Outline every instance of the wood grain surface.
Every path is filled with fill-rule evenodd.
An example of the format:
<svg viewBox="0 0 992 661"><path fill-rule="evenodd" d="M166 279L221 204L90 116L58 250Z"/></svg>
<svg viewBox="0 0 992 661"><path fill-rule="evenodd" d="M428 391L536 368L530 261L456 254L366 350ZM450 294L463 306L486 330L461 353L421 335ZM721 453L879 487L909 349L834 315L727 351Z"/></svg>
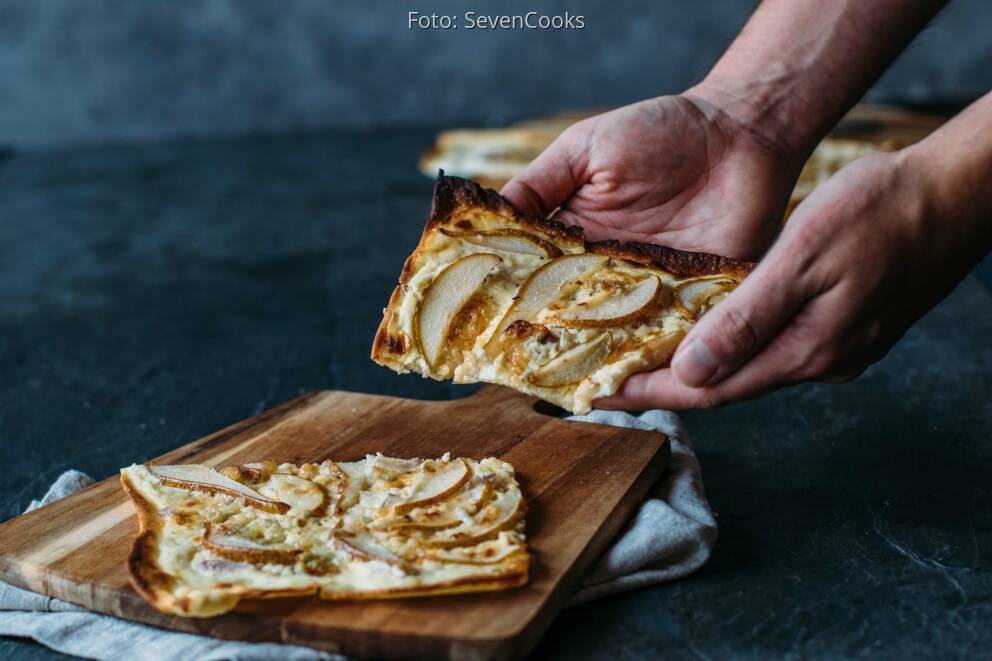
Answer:
<svg viewBox="0 0 992 661"><path fill-rule="evenodd" d="M313 597L244 602L233 612L216 618L190 619L159 613L144 603L129 584L123 565L137 531L137 518L115 475L75 495L0 524L0 579L95 610L163 627L231 639L286 642L360 656L393 657L512 658L527 653L575 589L581 577L614 536L663 471L670 453L667 439L658 433L567 421L535 411L535 400L505 388L489 387L468 398L446 402L430 402L334 391L311 393L159 457L151 463L201 463L214 466L268 459L298 463L355 459L377 451L397 457L436 456L445 453L476 458L495 455L513 463L530 509L526 518L529 543L535 558L528 585L511 591L407 600L332 604Z"/></svg>

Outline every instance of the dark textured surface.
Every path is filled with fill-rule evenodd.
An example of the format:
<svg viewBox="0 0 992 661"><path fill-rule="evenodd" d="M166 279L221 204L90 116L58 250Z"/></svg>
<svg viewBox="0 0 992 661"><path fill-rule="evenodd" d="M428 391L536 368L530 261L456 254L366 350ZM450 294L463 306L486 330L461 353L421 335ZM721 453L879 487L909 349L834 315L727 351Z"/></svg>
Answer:
<svg viewBox="0 0 992 661"><path fill-rule="evenodd" d="M367 360L370 341L388 294L428 212L432 182L415 174L414 159L432 132L322 135L15 155L0 164L0 459L6 470L0 489L0 518L19 512L65 468L76 467L97 477L175 447L309 389L332 388L435 398L465 395L471 389L395 375ZM849 386L804 386L722 410L686 414L722 530L712 563L684 581L593 603L562 613L534 656L545 658L966 658L986 655L992 642L992 376L992 295L972 278L907 336L887 359ZM45 658L53 654L29 643L0 640L0 658Z"/></svg>
<svg viewBox="0 0 992 661"><path fill-rule="evenodd" d="M156 0L0 0L0 144L32 145L307 128L426 124L501 124L509 119L567 109L618 105L664 93L679 92L698 81L720 55L757 4L754 0L613 0L434 0L430 2L332 2L323 0L193 0L166 3ZM992 8L987 0L956 0L870 93L873 100L955 104L992 88L992 42L987 37ZM408 11L462 16L467 10L483 14L524 14L531 10L551 15L582 14L586 27L580 30L465 30L419 30L408 30Z"/></svg>

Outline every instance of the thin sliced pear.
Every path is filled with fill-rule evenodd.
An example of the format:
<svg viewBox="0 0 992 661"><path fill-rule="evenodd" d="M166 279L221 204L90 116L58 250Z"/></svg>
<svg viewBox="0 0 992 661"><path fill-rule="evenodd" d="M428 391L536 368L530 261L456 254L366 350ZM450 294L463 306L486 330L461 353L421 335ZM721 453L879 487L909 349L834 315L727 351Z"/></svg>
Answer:
<svg viewBox="0 0 992 661"><path fill-rule="evenodd" d="M387 477L395 477L405 473L409 473L417 470L424 464L424 460L418 458L406 459L387 457L379 453L375 455L367 455L368 467L372 474Z"/></svg>
<svg viewBox="0 0 992 661"><path fill-rule="evenodd" d="M733 279L721 276L685 281L676 288L674 301L677 308L688 318L694 319L709 309L736 287L738 283Z"/></svg>
<svg viewBox="0 0 992 661"><path fill-rule="evenodd" d="M324 490L317 484L304 478L294 475L282 473L273 473L266 482L258 487L259 492L268 497L286 504L301 513L320 513L324 511L327 499Z"/></svg>
<svg viewBox="0 0 992 661"><path fill-rule="evenodd" d="M333 476L334 481L328 484L324 485L324 489L328 496L329 501L328 505L332 514L336 514L341 512L343 508L343 501L348 492L351 478L337 463L327 460L320 465L324 468Z"/></svg>
<svg viewBox="0 0 992 661"><path fill-rule="evenodd" d="M547 324L574 327L609 327L629 324L646 316L653 310L662 293L663 289L660 279L656 275L652 275L639 282L629 291L622 295L609 297L602 304L594 306L579 306L561 311L552 318L548 320Z"/></svg>
<svg viewBox="0 0 992 661"><path fill-rule="evenodd" d="M445 502L423 509L419 509L401 516L380 519L369 524L369 527L378 530L402 530L407 529L430 530L442 530L460 525L465 522L456 510L461 509L468 515L475 514L488 499L493 491L491 479L486 478L478 484L449 498Z"/></svg>
<svg viewBox="0 0 992 661"><path fill-rule="evenodd" d="M528 375L528 380L534 385L541 387L554 388L569 385L580 381L601 366L604 360L609 354L612 348L612 338L610 333L606 332L585 343L576 346L558 355Z"/></svg>
<svg viewBox="0 0 992 661"><path fill-rule="evenodd" d="M283 514L289 511L289 505L267 497L257 491L234 480L209 467L201 465L161 465L148 467L149 472L168 486L189 490L202 491L242 498L245 504L260 510L272 513Z"/></svg>
<svg viewBox="0 0 992 661"><path fill-rule="evenodd" d="M538 313L558 299L562 285L593 269L605 267L608 262L608 257L587 253L581 253L557 258L535 270L520 288L516 297L486 344L486 353L491 357L496 357L503 333L516 320L534 321Z"/></svg>
<svg viewBox="0 0 992 661"><path fill-rule="evenodd" d="M456 231L442 228L441 232L450 237L458 238L468 243L495 250L531 255L546 258L554 258L562 255L562 251L552 243L544 239L524 231L509 229L502 229L486 231Z"/></svg>
<svg viewBox="0 0 992 661"><path fill-rule="evenodd" d="M471 514L475 514L489 499L492 495L493 491L493 481L491 477L484 477L480 483L467 490L464 491L451 499L452 505L456 507L461 507Z"/></svg>
<svg viewBox="0 0 992 661"><path fill-rule="evenodd" d="M402 515L416 508L424 507L444 499L457 492L471 476L471 472L467 464L460 458L443 464L437 468L430 464L425 464L422 469L424 473L423 477L414 487L408 497L401 502L392 504L390 512L394 515Z"/></svg>
<svg viewBox="0 0 992 661"><path fill-rule="evenodd" d="M467 548L437 549L420 552L419 557L425 560L444 563L478 565L497 564L516 554L523 552L524 548L518 545L502 543L502 540L495 540Z"/></svg>
<svg viewBox="0 0 992 661"><path fill-rule="evenodd" d="M375 530L443 530L463 524L463 520L453 511L436 508L430 508L401 516L379 519L368 524L369 528Z"/></svg>
<svg viewBox="0 0 992 661"><path fill-rule="evenodd" d="M428 546L434 548L450 548L471 545L495 536L502 530L514 524L522 518L526 510L520 489L514 485L480 510L474 517L475 523L444 531L427 541Z"/></svg>
<svg viewBox="0 0 992 661"><path fill-rule="evenodd" d="M301 551L283 546L268 546L236 535L223 526L212 526L209 522L202 537L202 545L209 551L226 559L257 564L294 564Z"/></svg>
<svg viewBox="0 0 992 661"><path fill-rule="evenodd" d="M409 572L409 564L377 541L369 533L356 532L347 534L343 533L335 534L329 542L334 549L341 552L350 559L364 562L379 561L401 569L405 572Z"/></svg>
<svg viewBox="0 0 992 661"><path fill-rule="evenodd" d="M336 464L347 477L345 488L338 502L338 510L340 511L351 507L358 502L361 492L365 485L366 479L367 463L366 459L352 462L341 462Z"/></svg>
<svg viewBox="0 0 992 661"><path fill-rule="evenodd" d="M457 314L468 302L481 286L492 271L503 260L499 256L486 253L478 253L461 258L448 266L437 275L425 291L414 321L421 353L430 366L434 368L443 354L452 323Z"/></svg>

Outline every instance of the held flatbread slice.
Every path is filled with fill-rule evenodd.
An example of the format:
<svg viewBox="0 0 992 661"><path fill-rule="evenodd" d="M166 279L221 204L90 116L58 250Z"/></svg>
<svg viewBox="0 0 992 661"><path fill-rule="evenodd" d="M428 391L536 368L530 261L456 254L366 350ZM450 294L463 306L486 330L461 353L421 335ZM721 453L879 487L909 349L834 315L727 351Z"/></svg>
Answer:
<svg viewBox="0 0 992 661"><path fill-rule="evenodd" d="M708 254L685 252L651 244L584 241L582 230L552 220L527 218L496 193L470 181L441 175L436 182L432 213L418 245L405 264L373 343L372 360L401 373L414 372L439 380L452 379L457 383L489 382L505 385L541 398L576 413L588 412L594 399L614 394L628 375L664 366L695 321L727 296L753 268L753 264Z"/></svg>
<svg viewBox="0 0 992 661"><path fill-rule="evenodd" d="M527 582L529 563L522 518L526 508L511 465L496 458L405 460L373 455L355 462L293 465L268 462L226 467L220 471L206 466L132 466L121 470L121 483L138 511L141 528L126 565L134 589L157 610L186 616L209 617L232 610L240 600L318 594L327 601L411 597L507 589Z"/></svg>

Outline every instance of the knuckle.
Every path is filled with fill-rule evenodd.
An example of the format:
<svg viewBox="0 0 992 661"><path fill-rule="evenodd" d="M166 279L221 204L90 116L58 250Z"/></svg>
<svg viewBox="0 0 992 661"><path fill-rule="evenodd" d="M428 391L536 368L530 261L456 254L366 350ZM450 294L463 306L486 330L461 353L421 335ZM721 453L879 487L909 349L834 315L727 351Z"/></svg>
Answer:
<svg viewBox="0 0 992 661"><path fill-rule="evenodd" d="M758 342L758 336L755 328L745 314L739 310L731 309L726 312L717 327L714 339L716 340L713 349L718 358L725 358L735 355L748 355L754 351Z"/></svg>
<svg viewBox="0 0 992 661"><path fill-rule="evenodd" d="M719 407L723 405L724 399L715 393L709 392L703 392L698 395L696 401L696 408L704 410L711 410Z"/></svg>
<svg viewBox="0 0 992 661"><path fill-rule="evenodd" d="M806 379L816 378L825 374L829 373L838 361L838 353L836 349L830 346L815 349L808 353L802 360L802 371Z"/></svg>

